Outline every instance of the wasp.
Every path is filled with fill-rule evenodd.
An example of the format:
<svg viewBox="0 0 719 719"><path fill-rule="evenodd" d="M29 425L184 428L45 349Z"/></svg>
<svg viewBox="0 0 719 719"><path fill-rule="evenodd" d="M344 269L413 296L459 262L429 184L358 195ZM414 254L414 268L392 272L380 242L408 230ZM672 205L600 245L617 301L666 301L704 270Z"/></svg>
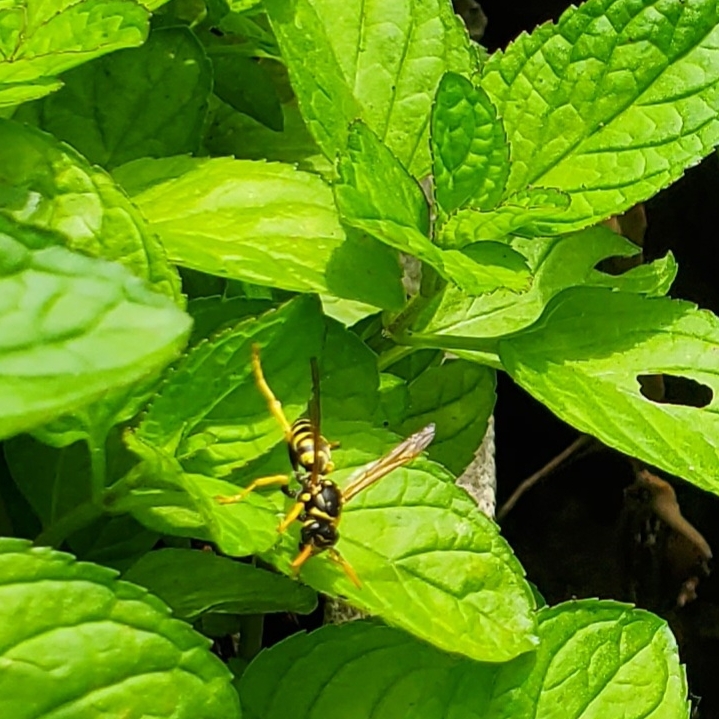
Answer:
<svg viewBox="0 0 719 719"><path fill-rule="evenodd" d="M257 387L266 400L269 410L283 429L293 473L267 476L255 480L237 495L216 497L220 504L238 503L257 488L277 486L296 502L277 528L281 534L297 519L301 522L299 553L290 565L296 575L305 562L314 555L326 551L331 560L340 565L348 577L357 587L361 587L357 574L335 547L339 539L339 526L343 505L359 493L395 469L410 462L425 450L434 437L435 425L430 424L409 437L381 458L361 468L350 477L348 486L341 488L327 476L335 469L330 452L340 444L328 441L320 432L320 392L318 364L316 358L311 358L312 396L309 407L309 418L301 418L292 423L287 420L280 401L276 397L265 379L260 360L258 344L252 346L252 369ZM293 478L299 485L298 489L289 488Z"/></svg>

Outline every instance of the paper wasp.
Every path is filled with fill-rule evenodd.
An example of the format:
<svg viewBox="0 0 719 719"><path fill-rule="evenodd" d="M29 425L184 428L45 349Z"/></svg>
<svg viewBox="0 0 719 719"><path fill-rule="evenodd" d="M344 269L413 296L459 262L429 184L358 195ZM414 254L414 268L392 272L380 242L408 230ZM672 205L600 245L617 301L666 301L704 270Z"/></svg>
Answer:
<svg viewBox="0 0 719 719"><path fill-rule="evenodd" d="M282 427L293 471L290 475L273 475L254 480L248 487L236 495L216 497L221 504L237 503L260 487L278 486L296 502L279 525L278 531L283 532L296 520L301 521L299 553L290 565L296 574L305 562L315 554L326 551L331 559L341 566L351 581L360 588L359 579L351 566L335 548L339 535L338 528L343 505L359 493L395 469L413 460L428 446L434 437L435 425L430 424L408 438L381 458L361 468L350 477L348 486L341 489L327 476L334 468L330 451L340 445L328 441L320 434L320 399L319 372L316 358L311 358L312 396L309 407L309 418L301 418L290 424L285 415L280 402L275 396L264 377L259 354L259 346L255 344L252 349L252 368L257 387L265 398L271 413ZM300 486L297 490L289 489L293 477Z"/></svg>

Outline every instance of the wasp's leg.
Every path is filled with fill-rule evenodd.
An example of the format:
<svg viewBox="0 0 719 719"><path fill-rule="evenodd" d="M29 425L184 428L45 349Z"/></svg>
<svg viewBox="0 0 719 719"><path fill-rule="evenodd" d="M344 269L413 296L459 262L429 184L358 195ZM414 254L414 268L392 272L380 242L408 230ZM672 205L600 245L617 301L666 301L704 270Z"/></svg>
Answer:
<svg viewBox="0 0 719 719"><path fill-rule="evenodd" d="M284 518L278 527L278 532L283 533L305 510L305 503L300 501L296 503Z"/></svg>
<svg viewBox="0 0 719 719"><path fill-rule="evenodd" d="M357 574L352 567L341 555L336 549L333 548L328 550L328 555L330 559L341 566L345 573L357 588L361 588L361 584Z"/></svg>
<svg viewBox="0 0 719 719"><path fill-rule="evenodd" d="M290 479L287 475L281 474L264 477L255 480L246 488L241 492L237 494L229 496L224 496L220 495L215 497L216 501L221 504L228 504L240 502L248 495L256 489L263 487L274 486L286 487L290 483Z"/></svg>
<svg viewBox="0 0 719 719"><path fill-rule="evenodd" d="M291 567L293 572L296 576L299 572L302 566L314 553L314 548L312 544L307 544L302 547L300 552L292 562Z"/></svg>
<svg viewBox="0 0 719 719"><path fill-rule="evenodd" d="M256 383L260 391L266 399L269 410L281 426L284 434L285 440L290 443L293 435L291 426L284 413L281 402L275 396L268 384L264 376L260 360L258 344L253 344L252 351L252 367Z"/></svg>

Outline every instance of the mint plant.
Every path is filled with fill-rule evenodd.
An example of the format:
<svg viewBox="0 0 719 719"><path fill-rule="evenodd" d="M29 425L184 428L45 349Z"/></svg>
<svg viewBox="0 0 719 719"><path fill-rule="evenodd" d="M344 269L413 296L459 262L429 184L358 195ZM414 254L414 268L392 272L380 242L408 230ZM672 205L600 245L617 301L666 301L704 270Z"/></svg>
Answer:
<svg viewBox="0 0 719 719"><path fill-rule="evenodd" d="M655 615L617 602L586 600L542 608L500 530L455 483L484 436L494 403L496 371L503 371L563 419L607 444L717 494L715 398L704 408L658 403L642 395L638 376L674 374L717 389L719 319L666 295L678 269L671 255L613 277L595 269L603 258L636 255L638 248L599 223L653 196L719 145L719 9L713 0L590 0L490 56L470 40L447 0L401 0L376 4L314 0L173 2L12 0L0 13L0 426L6 464L0 488L0 708L6 716L309 717L326 710L340 716L555 716L688 717L687 685L672 634ZM425 456L387 476L345 506L339 549L361 577L359 589L322 553L291 578L299 530L276 533L288 500L279 490L257 491L232 506L216 501L261 476L290 472L283 435L254 384L249 354L257 343L266 375L291 422L308 411L311 357L318 357L322 391L322 433L342 443L335 453L337 485L432 420L438 431ZM346 599L376 619L291 637L258 655L262 614L312 612L319 593ZM421 265L419 288L404 289L400 252ZM210 649L209 639L230 636L240 642L234 657Z"/></svg>

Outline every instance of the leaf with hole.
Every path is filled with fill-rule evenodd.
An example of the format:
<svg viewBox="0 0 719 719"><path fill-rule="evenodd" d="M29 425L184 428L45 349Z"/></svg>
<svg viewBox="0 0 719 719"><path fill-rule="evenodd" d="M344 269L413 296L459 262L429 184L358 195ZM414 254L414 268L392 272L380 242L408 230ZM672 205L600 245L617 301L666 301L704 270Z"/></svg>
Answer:
<svg viewBox="0 0 719 719"><path fill-rule="evenodd" d="M552 301L539 322L525 332L500 342L500 359L514 380L568 423L601 439L604 443L690 481L704 489L719 494L714 470L719 442L719 425L715 408L719 386L719 318L687 302L588 288L575 288L564 292ZM639 376L662 374L693 380L707 388L708 405L699 409L692 397L650 399L643 395Z"/></svg>

